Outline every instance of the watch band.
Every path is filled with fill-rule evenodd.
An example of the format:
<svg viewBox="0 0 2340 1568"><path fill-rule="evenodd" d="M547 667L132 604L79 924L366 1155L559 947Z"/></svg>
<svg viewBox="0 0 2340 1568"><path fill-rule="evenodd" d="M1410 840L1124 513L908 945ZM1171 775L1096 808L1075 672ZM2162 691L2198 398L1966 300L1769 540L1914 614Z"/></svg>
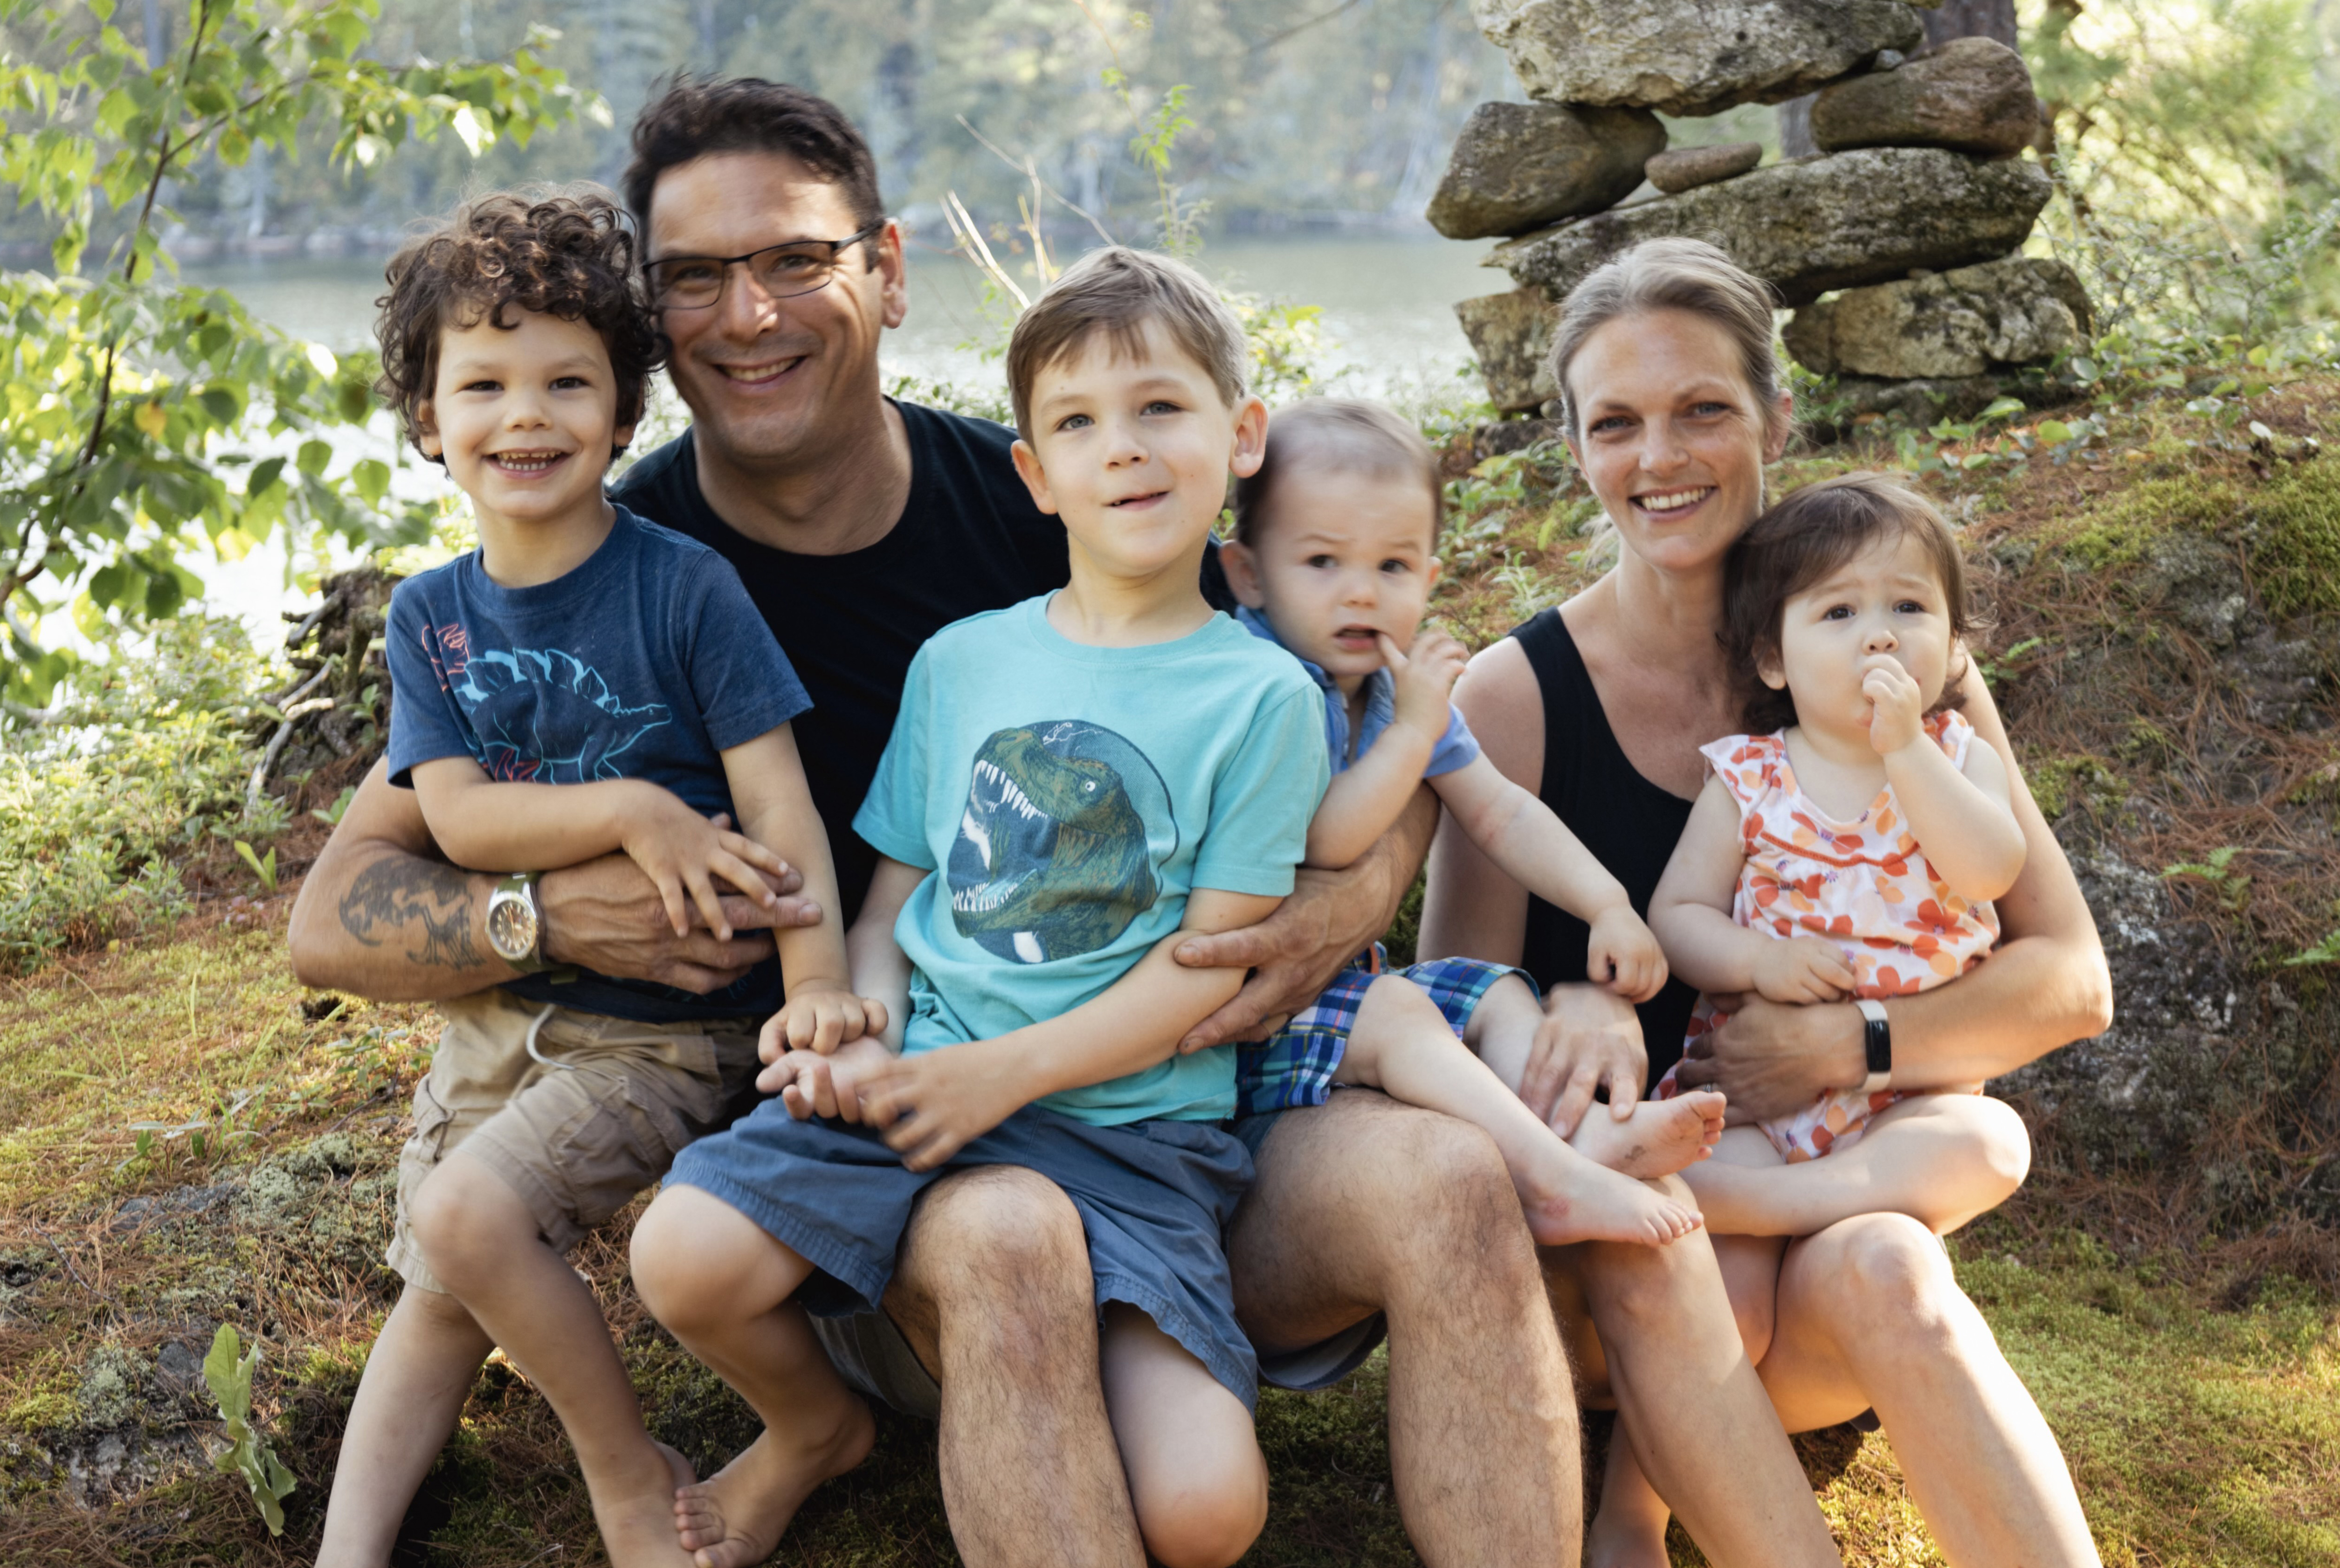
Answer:
<svg viewBox="0 0 2340 1568"><path fill-rule="evenodd" d="M1855 1005L1864 1020L1864 1047L1868 1076L1861 1087L1863 1092L1876 1093L1889 1087L1893 1067L1890 1027L1887 1011L1881 1000L1863 997L1856 1000Z"/></svg>
<svg viewBox="0 0 2340 1568"><path fill-rule="evenodd" d="M497 957L520 974L533 975L557 968L542 956L543 922L535 892L539 873L525 872L511 875L500 882L491 897L489 908L489 941ZM513 905L524 906L526 913L521 918L528 938L524 950L502 941L502 908Z"/></svg>

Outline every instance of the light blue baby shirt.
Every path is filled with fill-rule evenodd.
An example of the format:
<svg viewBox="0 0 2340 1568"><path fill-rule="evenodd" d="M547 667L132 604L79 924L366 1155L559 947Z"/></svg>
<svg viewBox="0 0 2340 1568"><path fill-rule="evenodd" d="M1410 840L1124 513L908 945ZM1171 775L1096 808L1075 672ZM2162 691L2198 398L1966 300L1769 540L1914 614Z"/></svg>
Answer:
<svg viewBox="0 0 2340 1568"><path fill-rule="evenodd" d="M1322 691L1324 712L1324 732L1331 770L1337 775L1363 757L1394 719L1394 679L1386 668L1373 670L1363 682L1365 703L1353 758L1350 755L1348 700L1332 677L1319 666L1293 652L1292 657ZM1461 713L1450 704L1450 723L1434 747L1422 777L1432 778L1461 769L1482 755L1482 749ZM1240 607L1235 614L1251 633L1281 648L1285 647L1265 618L1248 607Z"/></svg>

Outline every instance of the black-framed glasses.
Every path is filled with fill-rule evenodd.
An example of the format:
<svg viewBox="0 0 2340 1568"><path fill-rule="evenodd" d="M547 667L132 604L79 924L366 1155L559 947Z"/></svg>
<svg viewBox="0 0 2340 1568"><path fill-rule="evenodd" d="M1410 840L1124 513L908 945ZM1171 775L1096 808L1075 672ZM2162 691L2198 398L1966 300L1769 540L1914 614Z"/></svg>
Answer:
<svg viewBox="0 0 2340 1568"><path fill-rule="evenodd" d="M781 299L818 292L833 279L844 250L878 235L887 222L882 217L845 238L833 241L798 241L768 247L742 255L725 258L693 256L668 257L648 263L646 274L651 305L657 309L693 310L711 307L720 299L732 266L743 266L768 298Z"/></svg>

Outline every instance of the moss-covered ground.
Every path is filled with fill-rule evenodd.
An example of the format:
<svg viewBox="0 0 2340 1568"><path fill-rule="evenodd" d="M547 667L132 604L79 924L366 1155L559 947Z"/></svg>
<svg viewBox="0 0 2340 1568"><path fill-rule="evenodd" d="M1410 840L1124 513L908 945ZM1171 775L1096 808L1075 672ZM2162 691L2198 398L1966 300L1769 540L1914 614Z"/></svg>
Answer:
<svg viewBox="0 0 2340 1568"><path fill-rule="evenodd" d="M283 949L290 891L253 904L212 899L169 934L67 957L0 985L0 1563L281 1563L309 1559L349 1397L393 1287L378 1260L389 1225L392 1165L431 1034L428 1010L315 997L293 981ZM2340 761L2331 729L2285 722L2274 708L2300 680L2282 660L2249 667L2250 632L2188 541L2217 548L2329 689L2340 589L2340 462L2306 443L2340 444L2340 385L2279 386L2247 406L2267 437L2166 399L2092 412L2097 428L2052 452L2029 415L1962 437L1927 483L1967 529L1999 621L1990 666L2059 826L2079 822L2176 859L2234 844L2256 881L2246 899L2208 877L2179 878L2203 907L2226 909L2250 972L2262 974L2340 921L2333 853ZM2332 1225L2307 1206L2185 1224L2189 1188L2173 1173L2049 1170L2010 1206L1953 1240L1958 1271L2061 1440L2108 1563L2340 1565L2340 1299L2326 1271ZM543 1403L500 1358L484 1370L460 1433L415 1505L402 1561L461 1565L600 1561L581 1488ZM1274 1476L1270 1527L1247 1562L1279 1564L1412 1563L1390 1492L1379 1363L1331 1394L1264 1398L1260 1426ZM1539 456L1500 461L1462 481L1441 611L1476 642L1490 638L1585 576L1582 495ZM887 1417L870 1464L817 1495L776 1561L835 1568L953 1562L925 1426ZM581 1249L658 1433L709 1468L751 1434L746 1410L644 1317L624 1281L624 1221ZM1936 1563L1885 1438L1839 1429L1800 1443L1848 1563ZM258 1414L298 1480L283 1539L270 1537L240 1482L208 1466L223 1440L197 1365L222 1322L263 1346ZM2242 656L2245 693L2216 723L2157 666ZM2331 1153L2285 1131L2272 1165L2306 1194ZM1857 443L1795 460L1792 479L1879 461ZM2307 1006L2323 997L2314 964L2290 970ZM2110 698L2106 668L2137 675L2131 698ZM2108 1222L2160 1206L2165 1225ZM1677 1532L1677 1562L1701 1561Z"/></svg>

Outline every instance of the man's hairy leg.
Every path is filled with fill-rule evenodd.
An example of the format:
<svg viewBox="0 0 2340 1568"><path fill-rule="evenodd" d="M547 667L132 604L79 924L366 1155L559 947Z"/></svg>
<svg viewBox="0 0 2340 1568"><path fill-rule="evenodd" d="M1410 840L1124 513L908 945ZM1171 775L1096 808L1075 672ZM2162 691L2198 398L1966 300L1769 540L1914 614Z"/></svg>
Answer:
<svg viewBox="0 0 2340 1568"><path fill-rule="evenodd" d="M1664 1248L1593 1242L1546 1253L1547 1265L1560 1278L1555 1301L1581 1301L1598 1332L1609 1385L1621 1414L1618 1437L1631 1440L1640 1467L1710 1559L1740 1567L1835 1564L1840 1562L1810 1486L1745 1349L1709 1237L1696 1232ZM1677 1176L1661 1184L1685 1196L1687 1190Z"/></svg>
<svg viewBox="0 0 2340 1568"><path fill-rule="evenodd" d="M1397 1502L1417 1553L1430 1565L1576 1563L1581 1530L1578 1433L1569 1373L1512 1185L1491 1138L1471 1125L1353 1088L1336 1092L1328 1105L1284 1115L1259 1153L1257 1183L1238 1211L1227 1238L1238 1315L1264 1350L1294 1349L1318 1341L1380 1309L1389 1315L1389 1445Z"/></svg>
<svg viewBox="0 0 2340 1568"><path fill-rule="evenodd" d="M1102 1389L1096 1307L1086 1239L1077 1211L1053 1182L1021 1167L989 1166L953 1174L922 1194L906 1234L899 1267L883 1305L941 1387L939 1464L946 1507L956 1545L967 1568L1139 1567L1145 1553Z"/></svg>
<svg viewBox="0 0 2340 1568"><path fill-rule="evenodd" d="M455 1427L480 1366L493 1347L489 1336L453 1297L410 1285L405 1288L369 1354L337 1458L317 1562L321 1568L379 1568L388 1563L398 1532L421 1484Z"/></svg>

